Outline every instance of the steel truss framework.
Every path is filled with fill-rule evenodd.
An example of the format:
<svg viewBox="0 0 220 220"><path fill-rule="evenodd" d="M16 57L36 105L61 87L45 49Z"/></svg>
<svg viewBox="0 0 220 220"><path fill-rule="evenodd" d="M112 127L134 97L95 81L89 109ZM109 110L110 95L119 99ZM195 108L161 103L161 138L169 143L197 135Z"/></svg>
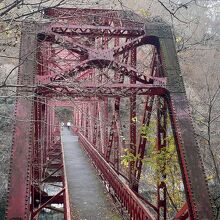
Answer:
<svg viewBox="0 0 220 220"><path fill-rule="evenodd" d="M152 118L153 110L156 110L156 148L158 152L167 147L168 126L170 122L175 141L186 197L186 202L173 219L186 219L201 220L214 219L211 203L203 167L198 148L194 135L191 116L179 67L172 34L170 28L164 24L143 22L135 13L112 10L84 9L70 9L61 8L45 10L45 16L51 20L43 24L28 22L23 23L18 80L18 84L23 86L17 89L18 96L15 111L16 119L11 158L7 214L7 219L36 219L43 208L51 208L51 204L64 204L64 219L70 219L70 209L68 197L68 191L63 160L59 129L55 116L54 107L59 106L68 106L72 108L73 114L74 128L78 133L81 145L93 160L103 179L117 199L129 214L131 219L167 219L168 196L166 186L166 175L162 169L158 175L156 204L151 204L138 193L141 174L143 170L143 159L147 151L148 141L142 135L138 126L138 119L142 125L149 128ZM138 156L136 160L131 160L127 169L121 166L120 159L126 147L133 156ZM45 192L44 187L46 183L59 185L58 190L54 195L50 196ZM142 68L138 67L147 59L143 54L149 52L150 62ZM138 110L140 104L142 100L142 111ZM141 50L147 46L151 49ZM63 99L72 98L68 102ZM123 116L122 111L127 107Z"/></svg>

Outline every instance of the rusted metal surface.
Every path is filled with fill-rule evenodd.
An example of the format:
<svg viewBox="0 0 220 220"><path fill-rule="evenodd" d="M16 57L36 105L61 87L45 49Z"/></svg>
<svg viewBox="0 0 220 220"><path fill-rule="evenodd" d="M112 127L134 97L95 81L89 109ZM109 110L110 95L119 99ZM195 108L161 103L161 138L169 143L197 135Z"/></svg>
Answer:
<svg viewBox="0 0 220 220"><path fill-rule="evenodd" d="M32 198L30 206L30 218L35 219L45 207L51 206L51 204L62 204L66 207L65 199L66 193L66 189L64 185L63 166L63 160L62 156L60 136L59 125L57 125L53 117L54 113L53 103L49 103L46 99L41 97L35 100L35 110L34 119L35 123L34 138L34 143L32 159L32 176L31 181L32 191L30 194L31 198ZM47 188L50 184L58 187L53 193L48 195Z"/></svg>
<svg viewBox="0 0 220 220"><path fill-rule="evenodd" d="M163 149L167 147L167 123L168 118L167 111L167 104L163 97L158 97L156 101L157 101L157 141L157 151L160 153ZM163 167L160 173L157 174L158 178L157 190L157 202L158 214L159 212L162 217L158 216L158 219L162 218L162 219L166 220L167 218L167 196L166 177L166 173L165 168L166 164L165 160L162 165Z"/></svg>
<svg viewBox="0 0 220 220"><path fill-rule="evenodd" d="M13 135L13 140L11 156L10 171L9 175L8 200L6 219L28 219L29 217L30 211L29 207L30 203L30 198L31 184L30 180L31 176L31 158L33 143L32 135L33 129L33 117L34 103L33 99L28 99L25 97L32 95L33 89L22 88L17 88L17 95L19 96L16 101L15 114L16 119L15 124ZM22 29L21 47L20 54L20 64L18 72L18 85L27 85L29 86L34 85L35 75L36 67L35 69L36 55L36 35L34 31L36 27L33 23L24 23Z"/></svg>
<svg viewBox="0 0 220 220"><path fill-rule="evenodd" d="M186 197L186 204L176 215L175 219L182 219L201 220L214 219L203 167L196 142L182 78L180 71L171 30L168 26L161 23L146 22L131 12L112 10L84 9L46 9L45 16L50 19L48 23L40 24L38 28L23 29L20 58L29 57L20 65L18 83L28 85L28 91L20 87L17 92L25 95L36 94L35 102L22 97L17 98L16 111L16 119L10 174L8 212L7 219L17 218L26 219L33 218L46 204L60 200L64 206L65 219L69 218L68 190L64 189L68 176L64 178L62 153L60 140L59 125L55 117L55 107L64 105L73 109L74 130L79 132L81 143L89 154L123 207L125 207L132 219L167 219L167 209L166 176L163 171L159 171L160 178L156 186L157 190L157 204L153 204L141 198L138 192L141 175L143 171L142 161L146 153L148 143L143 137L140 131L141 123L148 128L152 122L152 114L156 109L157 115L157 134L155 138L157 151L167 147L167 116L170 118L179 160ZM62 187L60 194L50 197L41 190L42 184L58 180ZM136 160L129 161L129 169L122 167L120 160L121 156L125 155L125 148ZM35 92L30 86L36 82L38 86ZM141 69L143 59L147 59L147 64ZM71 97L71 104L65 101ZM38 203L40 197L42 202ZM144 57L147 52L148 56Z"/></svg>
<svg viewBox="0 0 220 220"><path fill-rule="evenodd" d="M205 174L204 169L202 164L202 160L199 151L199 149L194 136L194 132L192 124L192 120L188 104L185 94L171 94L171 113L173 116L173 121L175 128L178 147L180 159L182 164L184 182L187 193L188 206L191 219L199 219L203 220L210 219L214 219L211 203L211 199L210 195L208 191L208 186L205 179Z"/></svg>
<svg viewBox="0 0 220 220"><path fill-rule="evenodd" d="M174 44L171 36L161 39L161 48L162 62L167 79L168 89L170 93L170 98L168 99L173 128L175 135L179 158L181 166L184 185L185 185L186 194L189 213L191 219L200 219L198 220L214 219L214 216L212 208L211 199L208 189L204 169L201 158L198 145L196 141L195 135L192 123L192 118L190 112L189 105L187 100L182 77L180 71Z"/></svg>

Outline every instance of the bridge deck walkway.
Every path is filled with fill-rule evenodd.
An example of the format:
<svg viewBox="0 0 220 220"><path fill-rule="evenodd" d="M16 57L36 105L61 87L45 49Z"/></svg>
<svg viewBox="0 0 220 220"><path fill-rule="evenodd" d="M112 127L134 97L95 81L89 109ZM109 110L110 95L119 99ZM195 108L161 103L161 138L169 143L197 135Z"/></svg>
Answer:
<svg viewBox="0 0 220 220"><path fill-rule="evenodd" d="M73 135L67 128L63 128L62 135L62 141L64 152L64 160L67 179L67 183L69 192L69 197L71 205L72 215L72 219L95 220L116 220L121 219L119 215L115 209L113 204L103 184L98 176L96 171L85 153L79 145L78 141L78 137Z"/></svg>

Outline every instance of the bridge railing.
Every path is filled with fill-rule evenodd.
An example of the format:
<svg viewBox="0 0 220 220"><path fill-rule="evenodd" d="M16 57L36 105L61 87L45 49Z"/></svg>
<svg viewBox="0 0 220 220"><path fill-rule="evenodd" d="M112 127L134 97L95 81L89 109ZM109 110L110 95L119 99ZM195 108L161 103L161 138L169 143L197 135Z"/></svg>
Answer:
<svg viewBox="0 0 220 220"><path fill-rule="evenodd" d="M79 132L79 141L83 147L89 155L92 160L94 161L95 165L101 172L105 181L107 181L114 191L114 192L121 204L125 207L129 214L131 219L136 220L142 219L145 220L155 220L156 218L151 213L151 211L147 208L145 204L140 201L140 200L132 190L120 179L119 178L117 174L91 144L82 133Z"/></svg>

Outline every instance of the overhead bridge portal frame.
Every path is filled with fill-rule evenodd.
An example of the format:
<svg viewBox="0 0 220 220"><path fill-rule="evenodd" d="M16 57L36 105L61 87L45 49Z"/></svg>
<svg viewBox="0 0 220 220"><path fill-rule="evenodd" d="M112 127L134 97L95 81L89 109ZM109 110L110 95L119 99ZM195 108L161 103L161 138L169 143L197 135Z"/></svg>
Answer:
<svg viewBox="0 0 220 220"><path fill-rule="evenodd" d="M65 106L64 99L70 98L73 114L74 127L77 131L81 145L92 159L106 184L110 187L117 200L127 211L131 219L141 220L146 219L167 219L167 208L168 196L166 186L166 175L163 170L159 174L159 181L157 185L157 201L153 206L138 193L140 178L143 168L142 162L145 155L148 144L138 128L138 117L142 126L149 127L151 121L153 109L156 109L156 133L155 137L156 149L160 152L168 146L168 127L170 123L176 146L185 192L186 202L173 219L210 220L214 219L211 201L207 185L203 166L196 141L182 77L180 71L172 33L170 27L162 23L147 22L132 12L112 10L64 8L46 9L43 15L48 19L48 23L23 22L19 63L17 98L15 110L16 121L13 136L9 181L7 211L6 218L10 220L15 219L36 219L42 209L52 204L63 204L65 220L70 218L70 206L68 198L68 191L63 160L59 129L54 109L58 105ZM129 149L129 153L137 159L131 160L125 173L119 161L125 148ZM46 182L59 184L60 189L55 195L50 196L43 190ZM146 50L138 51L146 45L150 46L151 59L147 67L139 68ZM128 118L123 125L121 114L123 103L126 98ZM138 111L139 101L144 99L142 112ZM124 140L125 135L129 142ZM119 176L123 176L125 181Z"/></svg>

